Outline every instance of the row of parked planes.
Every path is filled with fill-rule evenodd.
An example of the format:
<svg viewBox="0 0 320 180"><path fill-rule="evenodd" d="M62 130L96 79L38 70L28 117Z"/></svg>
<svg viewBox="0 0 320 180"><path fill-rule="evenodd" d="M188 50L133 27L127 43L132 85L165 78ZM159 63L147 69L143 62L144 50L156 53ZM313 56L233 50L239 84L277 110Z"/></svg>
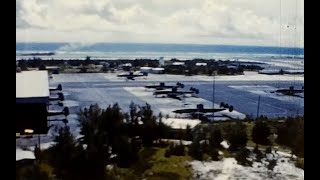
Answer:
<svg viewBox="0 0 320 180"><path fill-rule="evenodd" d="M163 82L158 83L160 84L154 85L148 85L144 87L147 89L154 89L153 95L156 97L166 97L175 99L179 100L183 100L183 98L192 96L196 98L195 94L199 94L199 89L192 87L188 90L178 90L182 89L186 86L178 81L175 85L167 85ZM234 110L233 106L223 102L221 102L219 108L204 108L203 104L199 104L194 108L190 108L174 110L173 113L184 114L190 114L191 116L204 117L220 111L229 110L230 113ZM64 95L61 91L63 87L59 84L56 88L50 88L50 94L54 92L53 96L50 96L50 105L54 105L63 106ZM292 85L288 88L278 89L269 93L275 93L290 96L294 96L304 98L300 95L304 92L304 86L300 89L295 89ZM49 111L48 116L62 115L69 116L69 111L68 107L64 107L62 111Z"/></svg>
<svg viewBox="0 0 320 180"><path fill-rule="evenodd" d="M291 86L287 89L278 89L274 91L271 91L271 93L278 93L283 95L294 96L303 98L304 97L300 94L304 93L304 87L301 88L303 89L295 89L293 88L295 87ZM119 77L123 77L127 79L128 80L135 80L136 77L141 77L148 76L148 73L142 73L138 71L134 72L132 72L120 74L116 75ZM160 85L150 86L145 88L154 88L160 90L160 89L164 89L175 88L172 86L167 86L163 84L165 83L160 83ZM186 92L183 94L194 93L192 92L199 93L199 91L193 91L196 89L190 89L191 92ZM176 88L177 87L181 87L182 84L177 84ZM159 94L160 94L164 92L159 92ZM174 94L179 94L175 92ZM169 93L168 96L170 96Z"/></svg>
<svg viewBox="0 0 320 180"><path fill-rule="evenodd" d="M199 94L199 89L198 89L191 87L189 91L177 90L180 88L184 88L184 84L177 82L176 85L167 85L163 82L159 83L161 84L155 85L149 85L145 86L145 88L150 89L154 89L156 90L152 93L157 97L167 97L175 99L180 100L188 95L194 96L192 95L196 94ZM175 113L182 114L186 113L192 115L190 116L202 117L206 117L212 115L214 114L212 113L223 111L228 109L230 113L234 110L233 106L223 102L221 102L219 108L204 108L203 104L198 104L196 108L192 109L181 109L173 111ZM288 87L290 88L280 88L276 90L272 91L269 92L271 93L275 93L281 95L289 96L293 96L297 97L304 98L303 94L304 92L304 86L300 89L296 89L292 86Z"/></svg>
<svg viewBox="0 0 320 180"><path fill-rule="evenodd" d="M48 116L58 116L63 115L66 117L62 119L47 120L50 121L61 121L65 123L69 122L68 121L66 118L69 114L69 108L64 106L63 102L65 98L62 92L62 85L60 84L55 88L49 88L50 94L49 101L50 101L49 105L53 105L57 106L64 107L63 110L59 111L60 110L52 110L48 111Z"/></svg>
<svg viewBox="0 0 320 180"><path fill-rule="evenodd" d="M184 91L178 89L182 89L185 87L183 83L178 82L174 85L167 85L163 82L161 82L157 85L148 85L144 87L147 89L154 89L156 90L152 93L157 97L166 97L181 100L186 97L190 97L191 96L195 97L194 94L199 94L199 89L192 87L188 90ZM207 119L207 117L212 116L213 116L213 113L222 111L227 110L229 110L229 112L232 112L234 108L230 105L223 102L221 102L219 108L204 108L203 104L197 104L196 108L190 108L180 109L172 111L173 113L182 114L188 114L193 117L196 117L200 119Z"/></svg>

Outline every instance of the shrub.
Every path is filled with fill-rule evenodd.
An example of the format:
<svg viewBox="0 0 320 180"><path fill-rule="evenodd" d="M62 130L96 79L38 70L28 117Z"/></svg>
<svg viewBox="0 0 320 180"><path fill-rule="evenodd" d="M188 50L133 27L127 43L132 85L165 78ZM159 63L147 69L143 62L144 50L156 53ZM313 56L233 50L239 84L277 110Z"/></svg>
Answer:
<svg viewBox="0 0 320 180"><path fill-rule="evenodd" d="M295 161L295 166L304 170L304 158L299 158L300 159L297 159L296 163Z"/></svg>

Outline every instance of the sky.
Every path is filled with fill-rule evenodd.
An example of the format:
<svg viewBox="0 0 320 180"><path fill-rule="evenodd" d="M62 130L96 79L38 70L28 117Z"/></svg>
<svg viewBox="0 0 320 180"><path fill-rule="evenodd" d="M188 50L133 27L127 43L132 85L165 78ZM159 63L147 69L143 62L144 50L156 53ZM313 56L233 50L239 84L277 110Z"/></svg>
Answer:
<svg viewBox="0 0 320 180"><path fill-rule="evenodd" d="M205 44L250 45L294 47L304 47L304 0L298 0L185 0L73 0L16 0L16 42L79 42L83 43L112 42L146 43Z"/></svg>

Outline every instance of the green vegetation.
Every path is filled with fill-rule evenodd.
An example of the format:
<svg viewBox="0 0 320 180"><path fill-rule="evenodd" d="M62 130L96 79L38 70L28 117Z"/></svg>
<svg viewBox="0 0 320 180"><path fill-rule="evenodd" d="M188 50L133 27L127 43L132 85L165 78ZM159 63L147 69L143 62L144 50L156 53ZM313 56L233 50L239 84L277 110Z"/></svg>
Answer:
<svg viewBox="0 0 320 180"><path fill-rule="evenodd" d="M247 159L251 151L247 149L248 146L255 147L252 152L256 154L255 161L260 161L265 155L261 148L270 153L273 145L291 148L293 154L300 158L295 162L297 167L304 168L304 127L304 117L289 118L284 120L259 120L246 122L242 121L231 121L209 124L203 124L191 130L189 126L186 130L173 131L176 138L181 139L180 143L167 143L161 139L168 139L172 133L172 129L162 123L162 115L155 116L150 105L139 106L131 102L129 113L124 113L117 104L111 105L105 109L101 109L98 105L92 105L88 108L82 109L79 113L80 139L75 139L67 126L61 128L54 140L56 144L46 150L35 149L36 161L17 162L17 179L74 179L81 180L94 179L98 180L115 179L188 179L192 177L189 161L193 159L200 160L212 160L217 161L225 157L235 157L239 164L249 166L253 163ZM224 139L231 145L227 150L220 145ZM186 139L193 141L188 147L181 142ZM277 161L271 160L268 167L272 170ZM275 139L271 138L274 134L278 136ZM260 144L260 149L255 145ZM218 153L223 152L223 156Z"/></svg>
<svg viewBox="0 0 320 180"><path fill-rule="evenodd" d="M282 123L277 126L277 132L278 138L277 136L276 142L281 145L283 145L290 148L293 154L298 155L296 156L304 158L304 118L302 117L298 117L294 118L289 118L287 119Z"/></svg>
<svg viewBox="0 0 320 180"><path fill-rule="evenodd" d="M252 162L246 159L249 157L250 152L249 150L245 148L241 148L240 151L238 151L235 157L236 161L237 159L238 164L240 164L244 166L251 166L252 164Z"/></svg>
<svg viewBox="0 0 320 180"><path fill-rule="evenodd" d="M269 137L270 135L271 137L271 130L267 123L261 120L257 120L254 125L252 129L252 139L254 143L264 145L271 145L271 141Z"/></svg>
<svg viewBox="0 0 320 180"><path fill-rule="evenodd" d="M54 178L53 172L53 168L47 163L36 160L22 160L18 163L16 163L16 180L30 180L34 179L45 180L53 180Z"/></svg>
<svg viewBox="0 0 320 180"><path fill-rule="evenodd" d="M301 158L297 159L296 164L295 162L296 167L303 169L304 169L304 158Z"/></svg>
<svg viewBox="0 0 320 180"><path fill-rule="evenodd" d="M43 61L41 58L35 57L27 59L22 59L18 60L19 66L23 71L34 68L38 68L44 70L46 66L58 66L61 73L102 73L113 72L115 68L119 68L126 71L133 70L137 70L141 67L147 66L148 67L159 67L160 65L158 60L152 59L138 59L132 60L118 59L108 60L96 59L92 59L88 55L85 60L79 59L73 59L72 61L59 59L55 59L47 60ZM239 75L243 74L243 70L251 71L255 71L263 69L261 66L253 64L249 62L222 61L213 59L195 59L186 61L182 61L177 59L171 59L167 64L163 66L165 73L171 74L198 75ZM129 63L130 63L133 66L128 68L120 66ZM183 62L185 65L173 65L174 62Z"/></svg>
<svg viewBox="0 0 320 180"><path fill-rule="evenodd" d="M140 154L141 158L139 162L133 165L132 170L133 168L136 174L140 174L147 179L188 179L192 177L190 166L189 168L188 162L191 161L191 157L187 156L179 156L171 155L169 158L165 157L165 148L144 148Z"/></svg>
<svg viewBox="0 0 320 180"><path fill-rule="evenodd" d="M240 121L238 121L234 122L225 124L219 124L223 130L225 139L229 141L230 145L229 150L234 151L238 150L246 146L247 144L248 139L247 128L246 124Z"/></svg>

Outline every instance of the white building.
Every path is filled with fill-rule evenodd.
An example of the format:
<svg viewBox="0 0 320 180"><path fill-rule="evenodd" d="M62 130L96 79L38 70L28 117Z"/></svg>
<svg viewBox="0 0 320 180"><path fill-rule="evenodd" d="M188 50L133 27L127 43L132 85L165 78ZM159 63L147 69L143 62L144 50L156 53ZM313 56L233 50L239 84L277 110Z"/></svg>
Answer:
<svg viewBox="0 0 320 180"><path fill-rule="evenodd" d="M185 65L185 63L183 62L173 62L172 65Z"/></svg>
<svg viewBox="0 0 320 180"><path fill-rule="evenodd" d="M189 124L190 128L191 129L192 129L201 123L201 121L197 119L190 119L174 118L170 118L166 119L163 119L162 122L166 125L172 128L172 129L176 129L177 130L182 129L182 130L186 129Z"/></svg>
<svg viewBox="0 0 320 180"><path fill-rule="evenodd" d="M207 63L197 63L194 65L199 66L207 66Z"/></svg>
<svg viewBox="0 0 320 180"><path fill-rule="evenodd" d="M152 71L152 67L141 67L140 70L141 73L151 73Z"/></svg>
<svg viewBox="0 0 320 180"><path fill-rule="evenodd" d="M152 68L152 73L155 74L160 74L164 73L164 68Z"/></svg>
<svg viewBox="0 0 320 180"><path fill-rule="evenodd" d="M34 133L37 134L47 134L47 106L49 103L49 90L48 71L22 71L17 73L16 74L16 107L15 112L16 116L15 118L16 130L16 134Z"/></svg>

